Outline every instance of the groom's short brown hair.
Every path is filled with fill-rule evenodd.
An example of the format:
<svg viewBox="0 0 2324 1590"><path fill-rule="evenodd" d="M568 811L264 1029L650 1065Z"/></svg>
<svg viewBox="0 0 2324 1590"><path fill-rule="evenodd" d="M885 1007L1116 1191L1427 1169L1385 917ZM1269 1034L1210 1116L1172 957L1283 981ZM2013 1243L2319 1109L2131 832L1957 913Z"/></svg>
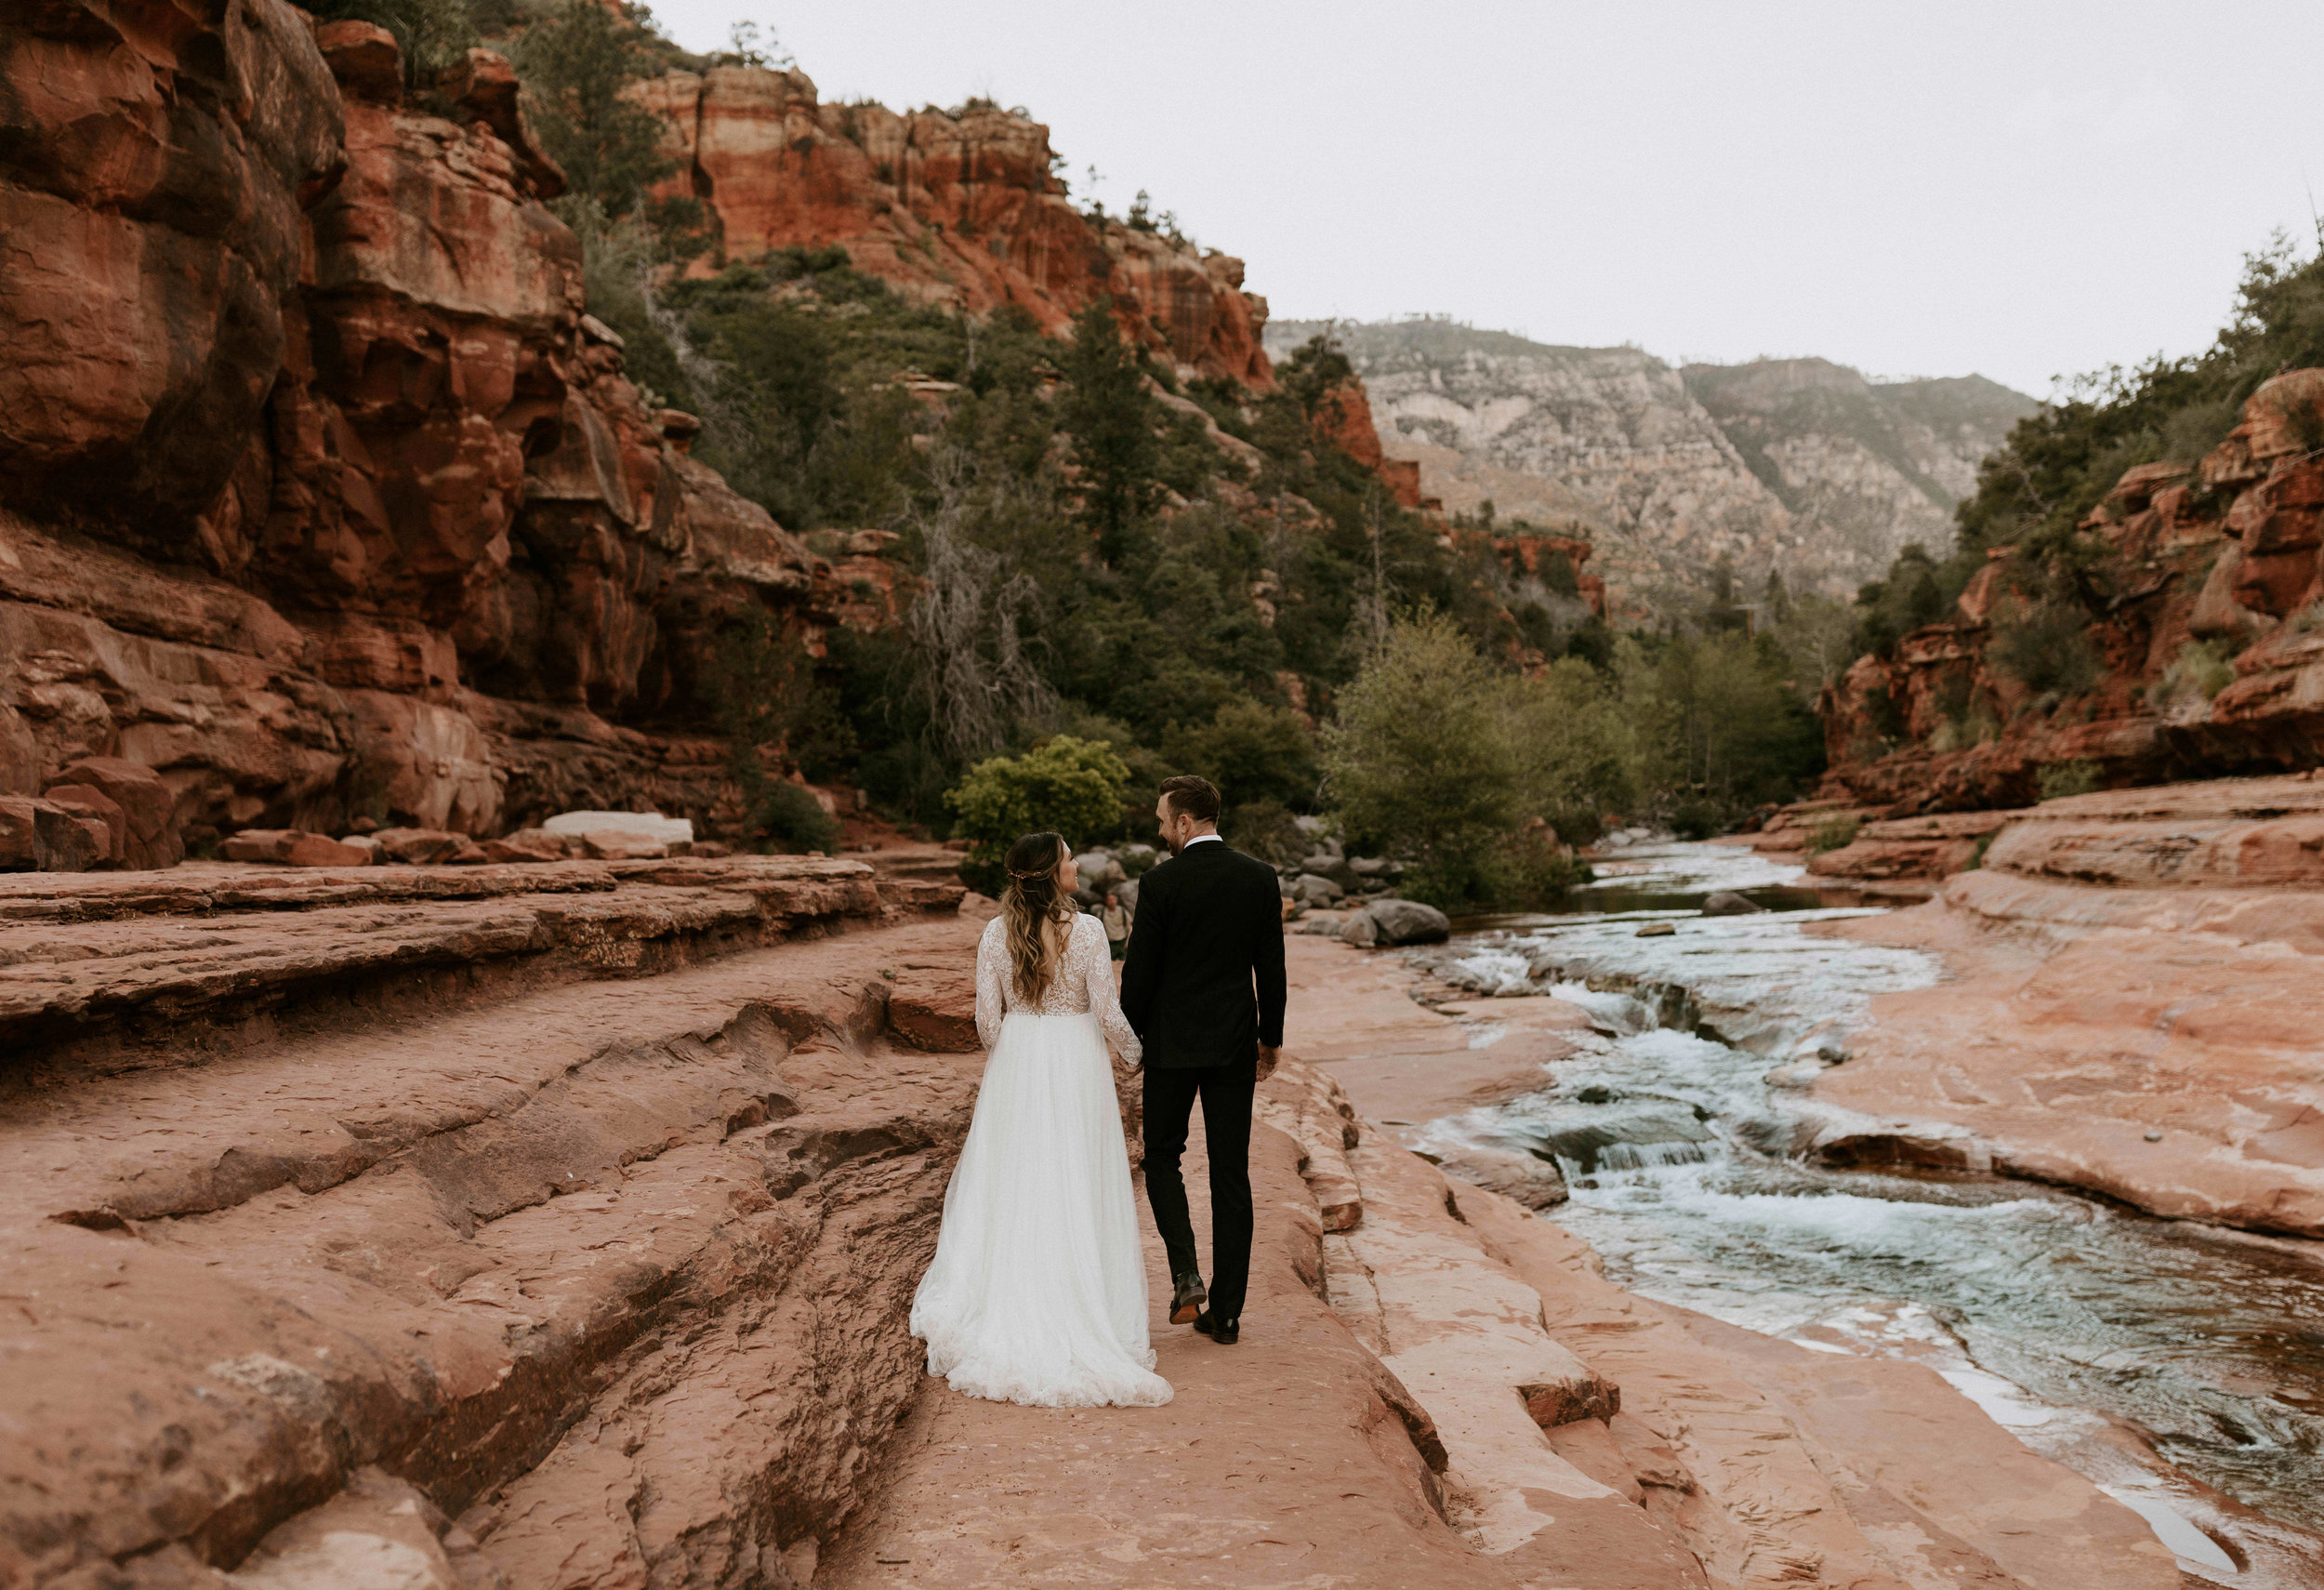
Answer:
<svg viewBox="0 0 2324 1590"><path fill-rule="evenodd" d="M1160 787L1160 792L1174 813L1203 822L1217 822L1221 807L1220 793L1210 782L1197 775L1176 775L1164 780Z"/></svg>

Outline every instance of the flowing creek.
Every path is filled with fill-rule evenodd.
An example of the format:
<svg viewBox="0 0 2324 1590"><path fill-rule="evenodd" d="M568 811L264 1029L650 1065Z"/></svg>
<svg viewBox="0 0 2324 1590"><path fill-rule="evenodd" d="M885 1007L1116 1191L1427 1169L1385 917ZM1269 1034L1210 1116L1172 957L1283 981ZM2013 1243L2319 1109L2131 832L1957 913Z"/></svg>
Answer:
<svg viewBox="0 0 2324 1590"><path fill-rule="evenodd" d="M2324 1588L2324 1247L2146 1216L2064 1189L1983 1174L1829 1168L1804 1152L1834 1121L1878 1125L1812 1103L1802 1085L1828 1064L1844 1064L1848 1035L1875 994L1939 981L1934 957L1811 935L1806 924L1878 909L1804 887L1802 871L1726 846L1673 843L1619 853L1626 870L1576 897L1591 910L1468 921L1450 945L1410 956L1442 980L1486 996L1556 994L1589 1009L1596 1031L1539 1093L1402 1133L1423 1151L1480 1140L1555 1158L1573 1189L1570 1203L1549 1212L1596 1246L1610 1277L1637 1292L1828 1352L1891 1354L1923 1360L2035 1450L2078 1470L2143 1515L2192 1574L2239 1590ZM1733 889L1769 908L1762 915L1701 917L1704 895ZM1474 1047L1497 1036L1487 1002L1463 1002ZM1678 925L1670 936L1636 936L1657 920Z"/></svg>

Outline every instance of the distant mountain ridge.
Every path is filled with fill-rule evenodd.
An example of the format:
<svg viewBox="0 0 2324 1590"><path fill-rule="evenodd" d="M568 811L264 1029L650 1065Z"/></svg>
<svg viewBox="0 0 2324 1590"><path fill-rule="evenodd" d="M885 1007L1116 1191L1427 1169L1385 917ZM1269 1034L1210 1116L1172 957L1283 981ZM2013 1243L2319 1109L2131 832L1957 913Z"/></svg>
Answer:
<svg viewBox="0 0 2324 1590"><path fill-rule="evenodd" d="M1792 590L1843 595L1883 574L1901 547L1915 540L1940 557L1952 547L1952 509L1974 489L1977 463L2037 402L1980 376L1881 382L1823 359L1673 366L1638 349L1556 347L1436 317L1378 323L1282 321L1266 327L1265 345L1275 359L1328 327L1366 382L1386 455L1419 462L1423 490L1455 510L1475 511L1489 498L1499 515L1584 526L1602 550L1598 563L1621 607L1649 616L1697 601L1720 556L1730 559L1748 594L1776 568Z"/></svg>

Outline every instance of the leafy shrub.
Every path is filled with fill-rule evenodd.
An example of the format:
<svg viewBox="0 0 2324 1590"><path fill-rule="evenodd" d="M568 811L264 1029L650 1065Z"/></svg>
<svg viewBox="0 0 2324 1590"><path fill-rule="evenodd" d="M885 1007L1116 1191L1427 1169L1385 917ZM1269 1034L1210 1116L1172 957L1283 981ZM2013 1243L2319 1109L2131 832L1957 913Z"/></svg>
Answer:
<svg viewBox="0 0 2324 1590"><path fill-rule="evenodd" d="M2184 644L2159 682L2148 692L2151 704L2159 706L2187 694L2199 694L2206 701L2212 698L2236 678L2229 643L2222 641L2190 641Z"/></svg>
<svg viewBox="0 0 2324 1590"><path fill-rule="evenodd" d="M1343 832L1420 862L1438 890L1459 899L1477 887L1483 855L1515 826L1518 771L1500 709L1499 685L1469 639L1449 617L1433 614L1400 622L1340 697L1335 721L1324 731L1324 761Z"/></svg>
<svg viewBox="0 0 2324 1590"><path fill-rule="evenodd" d="M2036 782L2040 800L2044 802L2091 793L2098 788L2100 769L2094 762L2078 761L2044 764L2037 770Z"/></svg>
<svg viewBox="0 0 2324 1590"><path fill-rule="evenodd" d="M1575 803L1551 805L1541 814L1559 840L1567 844L1579 847L1592 844L1604 836L1608 827L1601 811L1595 806Z"/></svg>
<svg viewBox="0 0 2324 1590"><path fill-rule="evenodd" d="M1262 801L1225 807L1220 831L1234 846L1275 867L1295 866L1314 849L1290 811L1277 802Z"/></svg>
<svg viewBox="0 0 2324 1590"><path fill-rule="evenodd" d="M1230 814L1237 805L1259 803L1297 810L1313 804L1319 775L1314 739L1297 714L1288 709L1246 699L1221 704L1207 724L1181 726L1162 735L1162 756L1172 774L1196 774L1215 783Z"/></svg>
<svg viewBox="0 0 2324 1590"><path fill-rule="evenodd" d="M1591 881L1592 870L1566 847L1538 828L1521 832L1507 842L1499 858L1495 894L1498 903L1538 910L1555 903L1575 887Z"/></svg>
<svg viewBox="0 0 2324 1590"><path fill-rule="evenodd" d="M1806 844L1807 854L1816 855L1843 848L1855 841L1859 830L1862 819L1852 814L1842 814L1820 819L1810 831Z"/></svg>
<svg viewBox="0 0 2324 1590"><path fill-rule="evenodd" d="M770 781L750 806L746 828L759 850L830 853L836 849L840 834L840 825L804 786L785 780Z"/></svg>
<svg viewBox="0 0 2324 1590"><path fill-rule="evenodd" d="M2063 602L2045 600L2013 604L2009 613L1996 624L1987 653L1992 664L2036 693L2079 694L2095 686L2103 675L2100 661L2088 635L2088 614Z"/></svg>
<svg viewBox="0 0 2324 1590"><path fill-rule="evenodd" d="M1703 795L1692 794L1681 798L1670 807L1669 819L1673 832L1682 840L1697 841L1710 838L1728 828L1728 813L1722 804Z"/></svg>
<svg viewBox="0 0 2324 1590"><path fill-rule="evenodd" d="M962 876L975 888L996 895L1007 881L1003 859L1010 844L1028 832L1054 830L1078 850L1089 833L1107 831L1116 823L1129 771L1110 747L1060 735L1019 756L992 757L973 767L944 798L956 814L955 835L971 841Z"/></svg>

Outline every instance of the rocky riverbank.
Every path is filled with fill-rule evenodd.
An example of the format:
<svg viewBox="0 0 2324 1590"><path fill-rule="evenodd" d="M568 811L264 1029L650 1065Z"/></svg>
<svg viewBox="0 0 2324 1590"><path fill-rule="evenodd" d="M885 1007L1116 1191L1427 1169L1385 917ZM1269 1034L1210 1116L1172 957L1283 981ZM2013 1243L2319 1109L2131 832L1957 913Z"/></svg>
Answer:
<svg viewBox="0 0 2324 1590"><path fill-rule="evenodd" d="M1950 975L1934 987L1877 998L1846 1062L1818 1078L1814 1096L1896 1123L1894 1155L1908 1161L1990 1168L2092 1189L2154 1212L2312 1238L2324 1235L2324 1050L2314 1031L2315 960L2324 947L2324 782L2299 775L2175 785L2063 799L2007 815L1976 868L1950 878L1939 898L1909 912L1829 924L1820 931L1862 941L1921 947L1941 955Z"/></svg>
<svg viewBox="0 0 2324 1590"><path fill-rule="evenodd" d="M1264 1089L1254 1152L1261 1229L1244 1345L1229 1352L1157 1321L1169 1408L1054 1412L973 1402L926 1378L902 1324L975 1091L964 1020L974 930L939 886L877 880L857 862L688 861L454 868L203 869L21 881L7 897L20 1032L1 1145L16 1327L1 1410L0 1578L31 1585L312 1585L548 1586L1072 1583L1415 1583L1649 1587L1805 1583L2078 1588L2094 1564L2111 1583L2175 1588L2179 1570L2137 1519L2074 1475L2030 1454L1927 1370L1809 1352L1620 1292L1577 1239L1406 1149L1386 1124L1525 1090L1559 1056L1577 1013L1554 1000L1486 1065L1449 989L1399 987L1397 960L1316 938L1293 941L1293 1021L1323 1063L1292 1062ZM157 982L154 964L207 969Z"/></svg>

